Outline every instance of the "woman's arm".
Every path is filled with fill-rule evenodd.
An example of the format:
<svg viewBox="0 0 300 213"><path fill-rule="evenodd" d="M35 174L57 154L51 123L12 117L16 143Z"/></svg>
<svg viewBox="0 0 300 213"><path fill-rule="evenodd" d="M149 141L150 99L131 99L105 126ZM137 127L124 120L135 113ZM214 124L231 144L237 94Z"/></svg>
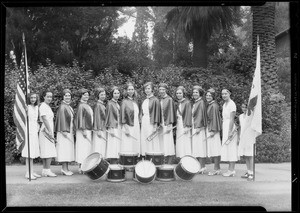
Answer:
<svg viewBox="0 0 300 213"><path fill-rule="evenodd" d="M50 125L47 119L46 120L46 115L42 115L44 116L41 116L43 122L45 126L46 130L49 135L53 137L53 135L52 131L50 127Z"/></svg>
<svg viewBox="0 0 300 213"><path fill-rule="evenodd" d="M235 111L234 111L230 113L230 120L229 127L228 132L229 130L228 135L229 137L232 136L233 132L232 133L234 125L234 120L236 113Z"/></svg>

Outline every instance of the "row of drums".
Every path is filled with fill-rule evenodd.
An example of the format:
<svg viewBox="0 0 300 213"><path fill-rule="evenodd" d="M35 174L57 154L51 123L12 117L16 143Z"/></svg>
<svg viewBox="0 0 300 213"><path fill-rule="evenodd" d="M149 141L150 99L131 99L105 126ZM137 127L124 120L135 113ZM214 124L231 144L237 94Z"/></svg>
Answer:
<svg viewBox="0 0 300 213"><path fill-rule="evenodd" d="M122 182L126 180L125 172L128 171L133 170L133 179L139 183L145 184L153 182L155 179L159 181L172 181L178 179L187 181L191 180L200 170L200 165L197 159L189 155L182 157L180 161L176 166L168 164L164 164L164 154L160 152L145 152L145 159L138 161L138 153L126 152L119 152L119 164L110 164L102 157L100 153L94 152L87 157L84 161L81 167L83 173L89 177L90 179L95 181L101 178L106 176L106 180L110 182Z"/></svg>

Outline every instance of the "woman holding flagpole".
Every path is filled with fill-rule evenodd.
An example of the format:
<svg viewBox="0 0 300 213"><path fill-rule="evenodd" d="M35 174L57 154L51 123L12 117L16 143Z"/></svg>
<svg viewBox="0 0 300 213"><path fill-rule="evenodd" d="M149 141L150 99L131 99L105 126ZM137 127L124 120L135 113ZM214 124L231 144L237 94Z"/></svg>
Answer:
<svg viewBox="0 0 300 213"><path fill-rule="evenodd" d="M40 106L39 109L40 120L43 122L39 133L39 134L40 156L43 162L43 165L42 176L49 177L56 177L57 175L50 170L50 167L52 159L53 158L57 157L57 155L54 138L54 115L52 110L50 106L50 104L52 100L52 92L48 90L46 90L43 92L41 97L43 101Z"/></svg>
<svg viewBox="0 0 300 213"><path fill-rule="evenodd" d="M173 99L167 94L168 86L166 83L160 83L159 88L160 99L161 111L162 118L161 119L161 125L162 129L159 134L160 148L164 154L165 158L165 162L168 164L172 164L172 159L175 155L175 150L173 134L173 125L176 124L176 114L175 105Z"/></svg>
<svg viewBox="0 0 300 213"><path fill-rule="evenodd" d="M68 89L64 89L62 94L63 98L63 100L57 111L55 123L55 132L57 132L57 143L56 147L57 151L57 161L62 163L62 167L61 172L64 175L68 176L73 175L73 172L69 170L68 165L68 163L74 161L75 159L75 150L73 130L73 122L74 112L71 106L70 107L71 99L71 91Z"/></svg>
<svg viewBox="0 0 300 213"><path fill-rule="evenodd" d="M236 104L232 101L230 97L231 93L228 89L223 89L222 92L222 97L225 102L223 105L222 114L223 119L222 128L222 140L221 157L221 161L225 161L229 162L229 167L227 172L222 174L226 177L231 177L235 176L235 169L234 171L236 161L240 158L238 158L237 136L237 129L234 123L234 120L236 112Z"/></svg>
<svg viewBox="0 0 300 213"><path fill-rule="evenodd" d="M42 176L34 172L33 171L33 159L39 157L40 155L39 141L38 134L39 129L38 118L38 114L39 106L38 108L39 100L37 93L29 93L27 99L27 103L29 104L27 108L28 119L29 125L29 135L30 159L28 156L28 140L26 140L26 142L21 154L23 156L22 157L26 158L26 166L27 170L25 176L25 178L29 179L29 173L28 164L30 163L30 175L32 180L34 180Z"/></svg>
<svg viewBox="0 0 300 213"><path fill-rule="evenodd" d="M75 157L76 161L79 165L79 169L78 170L80 174L82 174L81 165L87 156L91 154L92 152L92 140L93 118L93 111L92 109L87 102L88 102L89 96L89 92L88 90L83 88L79 90L80 100L79 104L78 104L74 122L74 124L76 132L76 138Z"/></svg>
<svg viewBox="0 0 300 213"><path fill-rule="evenodd" d="M135 91L134 86L132 83L127 83L123 101L122 101L120 114L121 113L122 134L122 138L121 151L127 152L134 152L139 154L140 152L140 123L139 118L140 112L139 107L136 101L137 96L137 92Z"/></svg>
<svg viewBox="0 0 300 213"><path fill-rule="evenodd" d="M209 176L222 174L221 173L220 168L220 158L221 144L220 133L222 126L222 122L219 110L219 106L217 102L215 100L215 95L216 97L215 91L212 87L207 91L205 96L208 104L207 109L207 114L208 118L206 131L207 133L207 156L212 158L214 162L214 171L209 172L208 174Z"/></svg>
<svg viewBox="0 0 300 213"><path fill-rule="evenodd" d="M105 124L106 114L106 107L104 103L104 102L106 98L106 92L104 88L100 87L101 88L97 88L95 95L98 100L95 106L94 107L94 120L93 131L94 129L93 136L93 151L96 152L100 153L103 158L106 158L107 135Z"/></svg>
<svg viewBox="0 0 300 213"><path fill-rule="evenodd" d="M118 101L120 97L120 91L118 87L114 85L111 92L112 98L107 104L105 125L108 130L107 147L107 151L106 156L109 160L110 158L110 163L115 164L117 163L121 146L121 137L120 106L118 102Z"/></svg>
<svg viewBox="0 0 300 213"><path fill-rule="evenodd" d="M207 125L207 118L206 105L203 99L204 91L200 86L197 85L193 87L193 97L195 101L194 102L192 109L192 156L197 158L200 163L201 167L199 174L204 174L206 171L205 162L207 154L207 145L205 129Z"/></svg>
<svg viewBox="0 0 300 213"><path fill-rule="evenodd" d="M253 180L253 145L255 142L255 137L247 137L247 139L241 140L240 141L242 132L243 133L245 126L246 115L247 109L247 102L245 101L241 106L243 113L239 115L239 119L240 127L238 136L238 156L244 156L246 162L247 172L243 175L241 177L251 181Z"/></svg>
<svg viewBox="0 0 300 213"><path fill-rule="evenodd" d="M161 113L159 100L154 96L153 92L154 86L152 82L148 82L144 84L144 90L146 95L146 99L143 101L142 106L142 110L141 131L141 155L145 157L145 152L161 152L158 136L156 134L158 130L158 128L161 122ZM156 136L154 137L149 138L150 134L151 135Z"/></svg>
<svg viewBox="0 0 300 213"><path fill-rule="evenodd" d="M187 155L191 155L191 138L192 116L192 107L190 101L185 97L186 93L186 91L184 87L183 86L179 86L176 91L176 97L178 101L178 105L176 110L177 116L176 140L176 157L182 158L183 156Z"/></svg>

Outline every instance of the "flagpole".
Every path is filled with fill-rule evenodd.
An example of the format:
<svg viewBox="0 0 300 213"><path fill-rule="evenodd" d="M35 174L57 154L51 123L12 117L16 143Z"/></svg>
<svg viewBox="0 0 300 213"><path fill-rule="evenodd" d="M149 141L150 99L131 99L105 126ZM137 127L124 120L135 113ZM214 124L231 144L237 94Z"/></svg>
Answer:
<svg viewBox="0 0 300 213"><path fill-rule="evenodd" d="M27 53L26 49L25 36L23 32L22 37L24 49L25 65L25 80L26 84L25 99L26 101L28 98L28 78L27 73L28 75L27 58ZM27 121L27 137L28 153L28 160L29 176L29 181L31 181L31 169L30 151L29 134L29 126L28 109L28 104L26 104L27 106L27 117L26 115Z"/></svg>

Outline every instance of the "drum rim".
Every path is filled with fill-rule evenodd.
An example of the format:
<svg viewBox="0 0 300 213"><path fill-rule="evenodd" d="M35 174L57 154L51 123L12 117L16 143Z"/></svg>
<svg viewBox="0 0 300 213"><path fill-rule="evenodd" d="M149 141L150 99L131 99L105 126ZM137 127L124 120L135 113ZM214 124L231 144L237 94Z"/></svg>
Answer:
<svg viewBox="0 0 300 213"><path fill-rule="evenodd" d="M156 180L161 181L166 181L164 182L173 181L175 180L175 177L173 178L164 179L156 177Z"/></svg>
<svg viewBox="0 0 300 213"><path fill-rule="evenodd" d="M175 167L174 169L174 175L180 179L180 180L187 181L191 181L193 179L196 174L190 173L194 176L189 180L183 179L177 175L175 168L176 169Z"/></svg>
<svg viewBox="0 0 300 213"><path fill-rule="evenodd" d="M150 156L148 155L153 156L164 156L164 152L145 152L145 156L147 155ZM151 154L148 153L153 153ZM154 155L154 153L155 153L155 154ZM158 153L160 154L157 154Z"/></svg>
<svg viewBox="0 0 300 213"><path fill-rule="evenodd" d="M116 164L109 164L110 171L111 170L125 170L125 169L122 165ZM117 168L113 168L115 167L119 167ZM113 167L111 167L112 165Z"/></svg>
<svg viewBox="0 0 300 213"><path fill-rule="evenodd" d="M163 170L172 170L176 167L172 166L168 168L163 168L167 165L165 164L161 166L156 169Z"/></svg>
<svg viewBox="0 0 300 213"><path fill-rule="evenodd" d="M199 171L195 173L192 173L188 171L183 167L181 167L183 170L189 173L193 174L197 174L200 170L201 167L200 164L196 158L190 155L186 155L180 159L180 161L174 169L180 164L181 165L182 165L182 161L181 163L182 158L187 157L185 156L190 157L191 157L196 160L196 161L199 166Z"/></svg>
<svg viewBox="0 0 300 213"><path fill-rule="evenodd" d="M120 152L118 153L119 157L122 156L135 156L133 157L137 156L138 158L139 153L137 152L126 152L128 153L124 152Z"/></svg>
<svg viewBox="0 0 300 213"><path fill-rule="evenodd" d="M149 184L153 182L156 178L156 171L153 175L153 176L147 178L151 178L153 179L149 182L145 183L139 181L137 177L136 179L137 174L135 172L135 176L134 179L138 182L142 184ZM144 178L142 177L138 176L141 178Z"/></svg>
<svg viewBox="0 0 300 213"><path fill-rule="evenodd" d="M101 156L102 158L102 156L99 152L95 152L93 153L92 153L86 157L86 158L83 163L85 163L86 159L93 155L99 155L99 159L97 160L95 165L90 169L88 170L84 170L82 167L81 165L81 167L82 171L86 173L91 171L95 169L97 165L98 166L102 160ZM106 162L109 164L107 161ZM109 165L108 166L109 168Z"/></svg>

